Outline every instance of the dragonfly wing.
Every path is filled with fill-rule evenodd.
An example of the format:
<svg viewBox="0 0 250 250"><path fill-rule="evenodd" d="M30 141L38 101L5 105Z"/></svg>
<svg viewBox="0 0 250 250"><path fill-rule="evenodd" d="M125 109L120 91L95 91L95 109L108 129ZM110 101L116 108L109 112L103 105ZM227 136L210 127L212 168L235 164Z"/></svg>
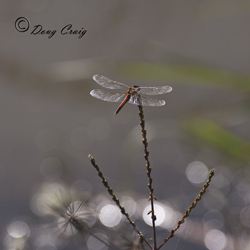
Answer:
<svg viewBox="0 0 250 250"><path fill-rule="evenodd" d="M153 98L147 96L139 95L132 95L130 98L129 103L138 105L143 106L161 106L165 105L166 102L163 100L161 100Z"/></svg>
<svg viewBox="0 0 250 250"><path fill-rule="evenodd" d="M97 89L95 89L90 92L90 94L94 97L105 101L112 102L122 102L126 95L126 92L124 95L124 92L113 92L105 91Z"/></svg>
<svg viewBox="0 0 250 250"><path fill-rule="evenodd" d="M172 91L172 87L168 86L157 86L155 87L140 87L140 88L138 92L142 94L151 95L155 95L168 93Z"/></svg>
<svg viewBox="0 0 250 250"><path fill-rule="evenodd" d="M124 90L128 91L129 87L126 85L112 80L104 76L100 75L94 75L93 78L97 83L103 87L110 89L117 89Z"/></svg>

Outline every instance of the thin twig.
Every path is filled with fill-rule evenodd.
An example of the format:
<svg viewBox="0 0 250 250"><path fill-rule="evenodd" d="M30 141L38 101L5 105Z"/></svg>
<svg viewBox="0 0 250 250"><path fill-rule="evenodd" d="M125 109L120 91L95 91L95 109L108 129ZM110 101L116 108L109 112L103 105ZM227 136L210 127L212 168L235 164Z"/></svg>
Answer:
<svg viewBox="0 0 250 250"><path fill-rule="evenodd" d="M93 166L96 170L98 174L98 175L102 180L103 185L105 186L108 192L111 196L113 200L120 209L121 213L126 217L129 222L133 227L134 231L139 235L139 237L143 239L148 246L152 249L153 249L149 242L145 239L144 235L139 231L135 223L131 220L129 215L125 210L125 208L121 206L119 199L117 198L113 192L112 188L110 187L108 182L105 179L103 174L96 163L95 164L95 159L90 154L89 156L90 160Z"/></svg>
<svg viewBox="0 0 250 250"><path fill-rule="evenodd" d="M174 233L180 228L180 225L184 223L184 221L189 215L192 210L196 205L197 203L201 198L204 193L205 195L206 190L208 187L211 180L214 175L214 169L213 169L209 172L209 176L207 181L203 186L203 187L195 199L192 203L192 204L186 211L182 218L178 222L176 228L172 229L170 234L164 241L160 246L158 249L159 250L170 238L174 237Z"/></svg>
<svg viewBox="0 0 250 250"><path fill-rule="evenodd" d="M139 113L141 129L143 140L142 140L144 147L144 157L146 161L146 165L148 180L149 180L148 187L150 191L150 194L149 199L151 202L151 211L148 213L151 213L152 223L153 229L154 247L153 249L157 249L156 238L156 231L155 224L156 218L154 210L154 199L156 199L157 198L153 196L153 189L154 191L152 184L151 172L152 168L150 166L149 157L148 159L149 153L147 147L148 145L146 135L145 124L143 110L142 106L139 105Z"/></svg>

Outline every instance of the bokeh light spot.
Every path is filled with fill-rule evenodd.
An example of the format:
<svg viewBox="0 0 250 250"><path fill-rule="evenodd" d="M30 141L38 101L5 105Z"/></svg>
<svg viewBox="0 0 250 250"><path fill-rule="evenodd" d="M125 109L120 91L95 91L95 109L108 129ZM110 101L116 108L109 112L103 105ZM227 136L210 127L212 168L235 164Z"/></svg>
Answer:
<svg viewBox="0 0 250 250"><path fill-rule="evenodd" d="M194 161L187 166L186 171L186 175L189 181L195 184L203 183L206 179L208 175L208 170L205 164L201 162L197 161Z"/></svg>
<svg viewBox="0 0 250 250"><path fill-rule="evenodd" d="M226 237L224 233L218 230L215 229L208 231L205 236L204 241L204 242L206 246L209 250L221 250L225 247L227 242Z"/></svg>
<svg viewBox="0 0 250 250"><path fill-rule="evenodd" d="M105 205L100 211L100 213L99 217L102 224L108 227L113 227L119 224L121 220L121 215L120 211L116 206L108 204L109 205Z"/></svg>
<svg viewBox="0 0 250 250"><path fill-rule="evenodd" d="M154 210L157 220L156 218L155 225L157 226L161 225L164 222L165 218L165 212L163 207L159 204L154 204ZM146 223L151 226L152 226L152 218L151 220L152 213L148 214L151 209L151 205L147 205L149 206L146 206L143 212L143 218Z"/></svg>
<svg viewBox="0 0 250 250"><path fill-rule="evenodd" d="M12 223L8 226L7 231L9 234L10 235L15 238L20 238L25 236L29 236L29 232L30 232L29 226L25 223L21 221L16 221Z"/></svg>

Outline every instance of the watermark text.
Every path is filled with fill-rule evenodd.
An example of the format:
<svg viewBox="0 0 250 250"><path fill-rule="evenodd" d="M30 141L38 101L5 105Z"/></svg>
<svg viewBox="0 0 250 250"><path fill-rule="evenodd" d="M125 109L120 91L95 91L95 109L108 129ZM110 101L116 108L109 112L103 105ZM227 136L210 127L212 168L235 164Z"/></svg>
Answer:
<svg viewBox="0 0 250 250"><path fill-rule="evenodd" d="M40 24L35 25L32 27L30 27L30 22L27 18L23 17L19 17L15 22L15 27L17 31L22 32L28 32L32 35L44 35L48 37L48 39L49 39L56 35L57 33L64 36L65 35L70 35L75 36L79 39L80 39L86 34L87 30L82 27L82 28L75 29L72 24L69 24L65 25L61 28L59 30L55 29L46 29Z"/></svg>

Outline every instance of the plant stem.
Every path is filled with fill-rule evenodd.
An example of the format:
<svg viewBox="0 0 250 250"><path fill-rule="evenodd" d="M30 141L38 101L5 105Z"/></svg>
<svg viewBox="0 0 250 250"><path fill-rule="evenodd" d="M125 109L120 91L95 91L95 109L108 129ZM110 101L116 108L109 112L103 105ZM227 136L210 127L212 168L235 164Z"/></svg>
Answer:
<svg viewBox="0 0 250 250"><path fill-rule="evenodd" d="M90 160L93 166L96 170L98 174L98 175L102 180L103 185L106 187L108 192L111 196L113 200L120 209L121 213L126 217L129 222L133 227L134 231L143 239L148 246L152 249L152 247L149 242L145 239L144 235L139 231L135 223L131 220L129 215L126 211L124 207L122 207L119 200L113 192L113 189L112 189L107 181L108 180L105 180L104 176L97 164L95 163L95 159L90 154L89 156Z"/></svg>
<svg viewBox="0 0 250 250"><path fill-rule="evenodd" d="M149 199L151 203L151 211L148 213L151 213L152 222L153 232L154 247L153 249L157 250L156 237L156 231L155 224L156 218L154 210L154 199L156 199L153 195L153 189L154 191L152 184L151 172L152 168L150 166L149 157L148 159L149 153L147 147L148 145L146 135L145 124L143 110L142 106L138 105L139 109L139 113L141 130L143 139L142 141L144 146L144 157L146 161L146 165L148 180L149 180L148 187L150 191L150 194Z"/></svg>
<svg viewBox="0 0 250 250"><path fill-rule="evenodd" d="M191 205L186 211L182 218L178 222L176 228L172 229L170 234L164 241L160 246L158 249L159 250L170 238L174 237L174 233L179 229L181 224L183 224L185 220L189 215L194 207L195 207L197 203L205 193L207 188L208 188L209 184L210 183L212 178L214 175L214 169L212 169L211 171L210 169L209 175L207 181L203 186L203 187L195 199L192 203Z"/></svg>

